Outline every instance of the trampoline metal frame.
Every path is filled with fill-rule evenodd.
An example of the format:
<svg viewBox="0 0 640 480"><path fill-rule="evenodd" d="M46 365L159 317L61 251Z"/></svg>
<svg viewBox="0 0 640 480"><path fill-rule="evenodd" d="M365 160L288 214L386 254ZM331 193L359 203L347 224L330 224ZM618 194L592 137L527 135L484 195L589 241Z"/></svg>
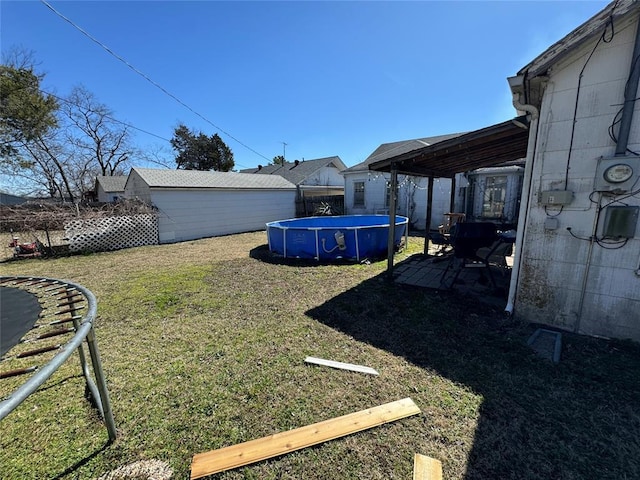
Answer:
<svg viewBox="0 0 640 480"><path fill-rule="evenodd" d="M77 349L79 354L83 375L97 407L106 424L110 443L116 439L117 433L110 400L94 330L93 325L97 312L97 301L92 292L83 286L64 280L60 280L42 277L0 276L0 283L4 286L13 286L9 282L30 282L29 287L37 287L41 283L41 287L69 288L80 292L87 301L87 312L80 321L74 320L75 334L47 364L40 368L24 383L14 391L5 399L0 402L0 421L21 404L26 398L37 390L73 353ZM86 339L96 383L91 378L82 343Z"/></svg>

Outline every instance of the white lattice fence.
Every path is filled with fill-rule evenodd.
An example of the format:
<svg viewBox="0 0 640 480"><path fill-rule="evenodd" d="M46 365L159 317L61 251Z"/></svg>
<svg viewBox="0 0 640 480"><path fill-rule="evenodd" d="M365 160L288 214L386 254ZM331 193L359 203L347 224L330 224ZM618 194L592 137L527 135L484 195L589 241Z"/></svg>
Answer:
<svg viewBox="0 0 640 480"><path fill-rule="evenodd" d="M158 244L158 224L156 215L150 214L141 214L137 215L78 220L74 220L65 224L65 230L66 236L69 240L69 250L73 252L86 251L94 252L115 250L139 246Z"/></svg>

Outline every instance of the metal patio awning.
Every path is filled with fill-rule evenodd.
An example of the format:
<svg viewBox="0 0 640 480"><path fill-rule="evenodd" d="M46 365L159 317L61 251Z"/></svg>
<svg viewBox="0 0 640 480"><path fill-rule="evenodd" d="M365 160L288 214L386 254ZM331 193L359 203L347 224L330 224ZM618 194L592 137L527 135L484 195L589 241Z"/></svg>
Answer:
<svg viewBox="0 0 640 480"><path fill-rule="evenodd" d="M387 172L391 171L392 165L396 168L398 173L412 175L446 178L452 178L458 173L501 164L505 162L525 157L527 151L528 133L526 117L519 117L474 131L373 163L369 166L370 170Z"/></svg>
<svg viewBox="0 0 640 480"><path fill-rule="evenodd" d="M526 157L529 133L528 127L529 121L525 115L507 121L470 132L369 164L369 169L374 171L391 172L391 183L392 191L396 191L398 174L416 175L428 177L429 181L427 192L427 208L425 224L428 231L431 224L433 187L434 178L452 178L452 184L450 205L454 204L456 174L481 168L499 165L506 162ZM392 278L393 264L393 255L392 242L395 237L395 223L396 195L390 195L390 223L387 262L387 275ZM425 238L424 254L428 254L429 234Z"/></svg>

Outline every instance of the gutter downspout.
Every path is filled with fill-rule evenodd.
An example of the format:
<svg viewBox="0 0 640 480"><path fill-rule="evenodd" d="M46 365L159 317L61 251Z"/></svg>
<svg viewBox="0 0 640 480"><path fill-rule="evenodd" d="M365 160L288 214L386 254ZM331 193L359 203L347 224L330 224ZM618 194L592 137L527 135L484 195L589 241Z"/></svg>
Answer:
<svg viewBox="0 0 640 480"><path fill-rule="evenodd" d="M524 234L532 190L532 183L533 164L535 157L535 151L537 143L539 116L539 111L535 106L521 103L521 92L514 92L512 102L516 110L527 112L531 116L530 121L530 129L527 148L527 152L523 182L523 191L519 214L516 236L514 262L511 275L507 304L504 311L509 315L513 314L514 305L519 275L522 264L522 255ZM524 76L510 77L509 81L512 85L512 80L524 82Z"/></svg>

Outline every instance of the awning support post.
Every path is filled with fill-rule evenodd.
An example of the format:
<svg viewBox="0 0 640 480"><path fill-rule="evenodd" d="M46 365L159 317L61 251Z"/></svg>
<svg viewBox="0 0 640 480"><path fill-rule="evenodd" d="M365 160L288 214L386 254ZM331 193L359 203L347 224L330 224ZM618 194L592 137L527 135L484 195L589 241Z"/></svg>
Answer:
<svg viewBox="0 0 640 480"><path fill-rule="evenodd" d="M395 229L396 217L397 195L397 184L398 186L397 177L398 177L397 166L395 163L391 163L391 167L389 216L388 246L387 253L387 275L390 280L393 274L393 261L395 242Z"/></svg>
<svg viewBox="0 0 640 480"><path fill-rule="evenodd" d="M425 238L424 249L424 255L428 255L429 242L430 232L430 228L432 217L433 190L434 184L434 178L431 174L428 178L427 200L426 211Z"/></svg>
<svg viewBox="0 0 640 480"><path fill-rule="evenodd" d="M455 204L456 190L456 179L455 175L451 177L451 182L450 203L450 210L448 210L452 213L456 212Z"/></svg>

